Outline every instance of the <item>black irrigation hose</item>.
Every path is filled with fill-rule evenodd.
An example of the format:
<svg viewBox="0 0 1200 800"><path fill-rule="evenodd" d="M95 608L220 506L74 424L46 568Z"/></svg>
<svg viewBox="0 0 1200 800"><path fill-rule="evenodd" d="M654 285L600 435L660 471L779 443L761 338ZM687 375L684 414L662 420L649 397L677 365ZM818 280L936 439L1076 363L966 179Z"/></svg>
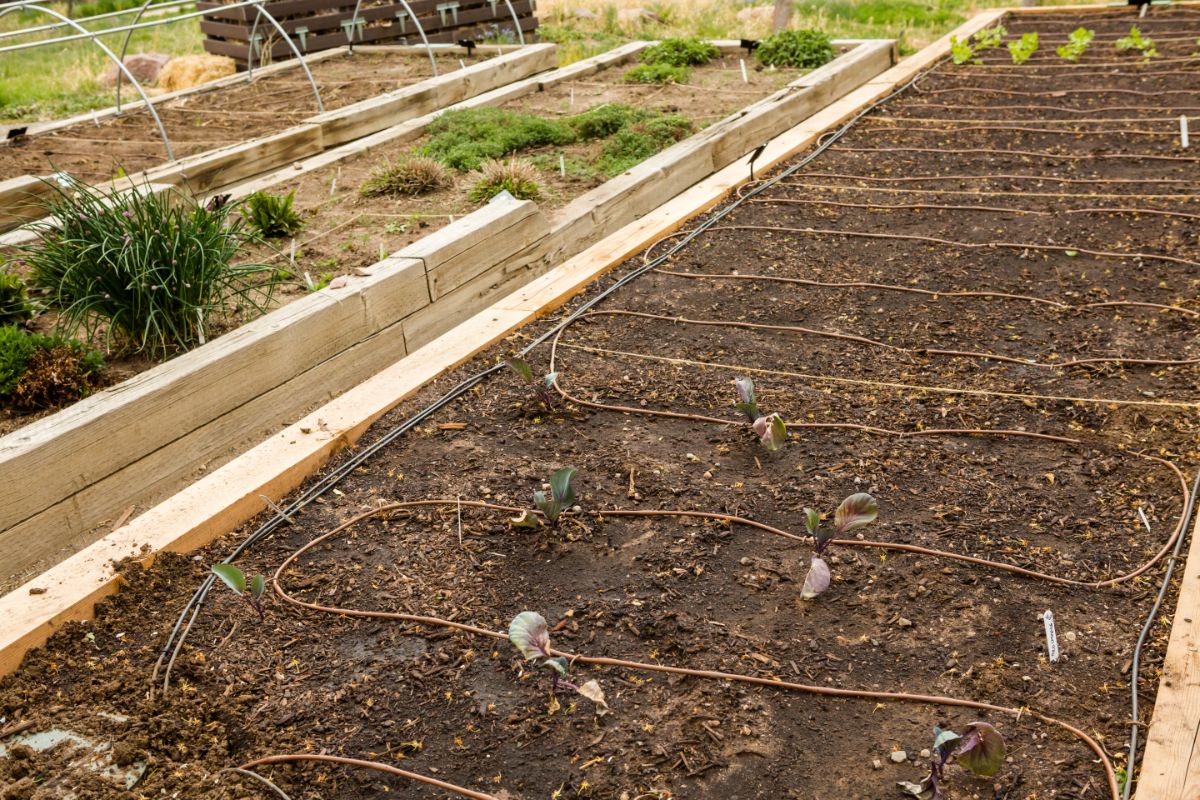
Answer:
<svg viewBox="0 0 1200 800"><path fill-rule="evenodd" d="M707 229L729 215L746 200L762 192L806 166L846 134L862 118L909 89L923 76L919 74L899 88L861 110L839 128L824 138L812 152L780 173L739 197L684 236L661 256L631 271L579 307L566 318L518 352L524 355L550 340L555 334L615 292L642 275L662 264L689 244ZM504 368L504 364L497 364L467 378L430 405L415 414L320 480L285 508L279 510L233 550L221 563L231 563L255 544L270 534L302 508L326 493L375 454L486 379ZM153 681L164 662L168 665L163 680L163 693L169 688L170 666L181 650L187 634L216 580L215 576L209 575L182 610L160 654L154 670Z"/></svg>
<svg viewBox="0 0 1200 800"><path fill-rule="evenodd" d="M1134 780L1134 765L1136 760L1139 723L1138 718L1138 688L1141 651L1154 621L1162 604L1169 586L1175 565L1181 552L1183 541L1187 538L1189 525L1195 506L1195 492L1200 489L1200 470L1198 470L1182 519L1183 527L1175 544L1172 554L1167 561L1167 568L1157 597L1143 627L1134 650L1131 671L1131 725L1130 742L1126 766L1126 776L1122 794L1123 800L1129 800Z"/></svg>

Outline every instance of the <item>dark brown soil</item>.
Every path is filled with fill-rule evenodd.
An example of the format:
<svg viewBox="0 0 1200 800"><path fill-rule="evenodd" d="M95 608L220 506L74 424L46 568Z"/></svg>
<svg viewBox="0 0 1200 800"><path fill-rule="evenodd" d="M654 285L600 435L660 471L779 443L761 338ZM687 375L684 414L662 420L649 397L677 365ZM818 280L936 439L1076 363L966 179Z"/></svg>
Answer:
<svg viewBox="0 0 1200 800"><path fill-rule="evenodd" d="M1183 491L1170 463L1190 474L1200 458L1195 366L1118 365L1046 368L916 351L929 347L990 352L1048 363L1076 357L1195 358L1197 319L1180 311L1121 306L1073 310L998 298L915 295L895 289L1009 292L1071 304L1131 300L1197 309L1197 269L1176 262L1084 253L1124 251L1198 260L1196 219L1068 210L1120 205L1194 213L1188 206L1132 196L1122 178L1157 180L1175 173L1166 163L1032 158L1022 169L1038 180L952 179L917 197L875 191L883 182L818 176L989 175L1017 168L1005 158L955 153L965 139L889 129L924 114L928 93L991 69L940 65L805 167L736 209L662 267L721 279L650 273L612 294L598 309L840 331L906 348L902 352L808 333L755 330L608 314L591 316L565 330L553 365L565 390L585 401L542 413L507 372L489 380L372 458L241 561L249 571L271 573L295 550L348 518L392 500L447 499L440 507L373 517L313 549L282 578L296 597L331 607L437 616L498 631L523 609L544 613L564 650L832 687L945 695L1044 712L1089 731L1121 766L1129 730L1130 654L1162 576L1162 565L1109 588L1066 586L947 558L842 544L831 550L834 585L815 602L799 599L811 547L750 528L690 519L587 514L607 509L686 509L738 514L798 533L805 505L828 512L848 493L870 490L882 509L865 540L918 545L1087 582L1113 579L1154 557L1180 519ZM296 610L272 595L264 624L227 592L215 593L198 618L164 698L147 699L151 671L169 627L209 565L252 527L192 557L166 556L149 571L134 570L94 623L69 625L0 686L0 717L129 741L152 762L140 786L126 794L43 756L30 796L159 797L269 797L262 788L218 769L277 752L312 752L379 760L504 798L898 798L895 781L919 779L935 723L959 728L978 715L955 707L845 699L634 670L574 665L575 680L598 679L613 710L598 719L587 702L560 691L556 710L545 671L526 669L506 643L418 624ZM949 798L1108 798L1103 771L1079 740L1029 717L982 713L1006 735L1010 757L995 778L980 782L951 767ZM339 766L261 767L292 798L443 797L400 779ZM455 508L456 498L523 507L553 469L577 466L580 513L556 531L515 531L499 512ZM591 401L735 420L732 378L754 373L764 411L780 411L792 424L788 446L769 455L744 426L595 409ZM1151 153L1143 136L1084 134L1069 126L1037 146L1061 153ZM526 332L433 384L376 425L365 445L530 335ZM1070 245L1074 253L745 229L750 225L931 236L953 241ZM1054 89L1137 84L1124 71L1094 79L1034 64L993 86L1023 90L1052 71ZM1142 722L1148 722L1169 628L1158 624L1142 656ZM973 148L1028 149L1009 131L1013 115L998 109ZM1200 27L1196 12L1154 9L1155 31ZM1087 19L1100 38L1122 36L1134 15L1126 11ZM975 210L878 208L908 202L1052 211L1055 216ZM1037 18L1008 24L1052 39L1079 21ZM1048 663L1040 615L1056 614L1064 660ZM1029 191L1075 193L1050 179L1087 179L1086 198L1036 198ZM939 147L939 154L861 153L849 148ZM819 287L733 274L888 286ZM985 430L904 437L845 425L902 431ZM1072 438L1071 442L994 434L1000 429ZM546 346L531 355L536 370L551 368ZM97 711L130 716L123 731ZM1007 102L995 92L979 96L993 110Z"/></svg>
<svg viewBox="0 0 1200 800"><path fill-rule="evenodd" d="M318 113L311 87L302 70L289 69L239 85L191 95L155 106L177 158L280 132ZM151 115L142 109L125 116L101 121L98 126L88 123L23 139L0 148L0 180L28 174L45 175L61 170L92 184L123 175L131 175L169 161ZM310 67L327 112L427 79L433 74L427 56L409 54L355 53L314 62ZM441 74L461 68L459 56L438 56ZM490 58L483 48L464 63L475 63Z"/></svg>

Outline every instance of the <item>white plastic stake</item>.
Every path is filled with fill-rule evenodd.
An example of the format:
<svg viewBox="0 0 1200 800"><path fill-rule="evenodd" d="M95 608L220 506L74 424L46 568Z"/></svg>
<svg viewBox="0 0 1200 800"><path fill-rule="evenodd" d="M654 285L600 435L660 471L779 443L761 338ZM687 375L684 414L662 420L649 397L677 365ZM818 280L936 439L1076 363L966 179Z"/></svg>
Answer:
<svg viewBox="0 0 1200 800"><path fill-rule="evenodd" d="M337 176L335 176L331 182L330 197L335 196L337 184Z"/></svg>
<svg viewBox="0 0 1200 800"><path fill-rule="evenodd" d="M1180 132L1181 146L1184 148L1188 148L1189 144L1189 132L1188 119L1186 115L1180 115Z"/></svg>
<svg viewBox="0 0 1200 800"><path fill-rule="evenodd" d="M94 111L91 112L95 127L100 127L100 124L97 113Z"/></svg>
<svg viewBox="0 0 1200 800"><path fill-rule="evenodd" d="M384 243L380 242L379 247L379 261L383 261L386 256Z"/></svg>
<svg viewBox="0 0 1200 800"><path fill-rule="evenodd" d="M564 178L566 174L565 171L565 155L560 153L560 176Z"/></svg>
<svg viewBox="0 0 1200 800"><path fill-rule="evenodd" d="M292 238L290 248L290 260L292 268L294 269L296 264L296 242L295 238Z"/></svg>
<svg viewBox="0 0 1200 800"><path fill-rule="evenodd" d="M1047 643L1047 650L1048 658L1051 663L1058 663L1060 656L1060 652L1057 637L1053 613L1049 610L1044 613L1043 618Z"/></svg>
<svg viewBox="0 0 1200 800"><path fill-rule="evenodd" d="M1139 18L1144 18L1147 14L1149 7L1149 3L1145 3L1141 5L1139 12Z"/></svg>
<svg viewBox="0 0 1200 800"><path fill-rule="evenodd" d="M744 82L748 84L748 75L744 58L739 60L740 65L742 77Z"/></svg>
<svg viewBox="0 0 1200 800"><path fill-rule="evenodd" d="M463 59L459 59L460 67L460 68L465 70L467 68Z"/></svg>
<svg viewBox="0 0 1200 800"><path fill-rule="evenodd" d="M574 89L572 86L570 90L569 101L569 107L573 108L574 102Z"/></svg>

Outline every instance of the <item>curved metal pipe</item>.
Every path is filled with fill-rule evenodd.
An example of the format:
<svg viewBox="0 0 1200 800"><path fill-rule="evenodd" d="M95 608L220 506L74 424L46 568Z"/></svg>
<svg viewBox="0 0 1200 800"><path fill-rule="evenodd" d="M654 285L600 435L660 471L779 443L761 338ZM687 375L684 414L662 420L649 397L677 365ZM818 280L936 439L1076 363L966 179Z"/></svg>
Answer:
<svg viewBox="0 0 1200 800"><path fill-rule="evenodd" d="M438 70L436 60L425 32L418 18L413 11L407 0L400 0L401 5L403 5L406 12L416 25L423 44L425 46L431 65L433 78L438 76Z"/></svg>
<svg viewBox="0 0 1200 800"><path fill-rule="evenodd" d="M60 22L53 23L8 31L0 31L0 38L7 38L63 28L68 26ZM77 18L77 21L92 23L90 22L128 15L134 13L135 9L130 8L121 10ZM163 8L170 8L193 4L195 0L161 0L153 5L156 10ZM0 4L1 8L9 4Z"/></svg>
<svg viewBox="0 0 1200 800"><path fill-rule="evenodd" d="M513 19L515 28L519 43L522 47L526 44L521 27L520 21L510 0L505 0L505 2Z"/></svg>
<svg viewBox="0 0 1200 800"><path fill-rule="evenodd" d="M140 84L128 70L120 59L98 38L97 34L88 30L73 20L57 12L34 3L22 2L0 9L0 17L14 10L31 9L48 15L58 19L76 29L98 47L116 64L119 73L123 73L135 87L141 96L154 120L164 144L168 159L173 162L177 160L174 155L166 132L162 122L152 103Z"/></svg>
<svg viewBox="0 0 1200 800"><path fill-rule="evenodd" d="M312 88L319 113L324 113L325 109L317 86L305 58L296 46L293 40L275 17L258 1L251 4L258 10L253 23L249 37L247 66L248 80L252 78L255 44L255 37L259 19L265 16L282 37L298 60ZM259 56L260 67L262 63L261 50Z"/></svg>
<svg viewBox="0 0 1200 800"><path fill-rule="evenodd" d="M122 72L118 72L116 83L116 115L120 116L121 110L121 93L123 78ZM127 50L135 28L129 28L126 32L120 53L120 57L122 64L127 53ZM149 7L156 0L146 0L138 10L131 24L136 25Z"/></svg>

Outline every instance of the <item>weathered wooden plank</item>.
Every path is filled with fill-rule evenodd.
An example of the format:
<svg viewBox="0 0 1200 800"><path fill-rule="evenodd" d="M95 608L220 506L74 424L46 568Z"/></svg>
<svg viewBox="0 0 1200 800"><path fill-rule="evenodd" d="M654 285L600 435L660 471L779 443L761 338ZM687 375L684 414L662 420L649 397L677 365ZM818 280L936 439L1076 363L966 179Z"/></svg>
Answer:
<svg viewBox="0 0 1200 800"><path fill-rule="evenodd" d="M0 232L7 231L43 216L43 200L54 191L53 187L37 176L26 175L17 177L0 182Z"/></svg>
<svg viewBox="0 0 1200 800"><path fill-rule="evenodd" d="M140 176L132 176L128 181L131 186L145 179L158 183L183 184L193 193L202 193L260 172L267 167L318 153L324 148L321 126L305 123L274 134L225 148L208 151L147 171Z"/></svg>

